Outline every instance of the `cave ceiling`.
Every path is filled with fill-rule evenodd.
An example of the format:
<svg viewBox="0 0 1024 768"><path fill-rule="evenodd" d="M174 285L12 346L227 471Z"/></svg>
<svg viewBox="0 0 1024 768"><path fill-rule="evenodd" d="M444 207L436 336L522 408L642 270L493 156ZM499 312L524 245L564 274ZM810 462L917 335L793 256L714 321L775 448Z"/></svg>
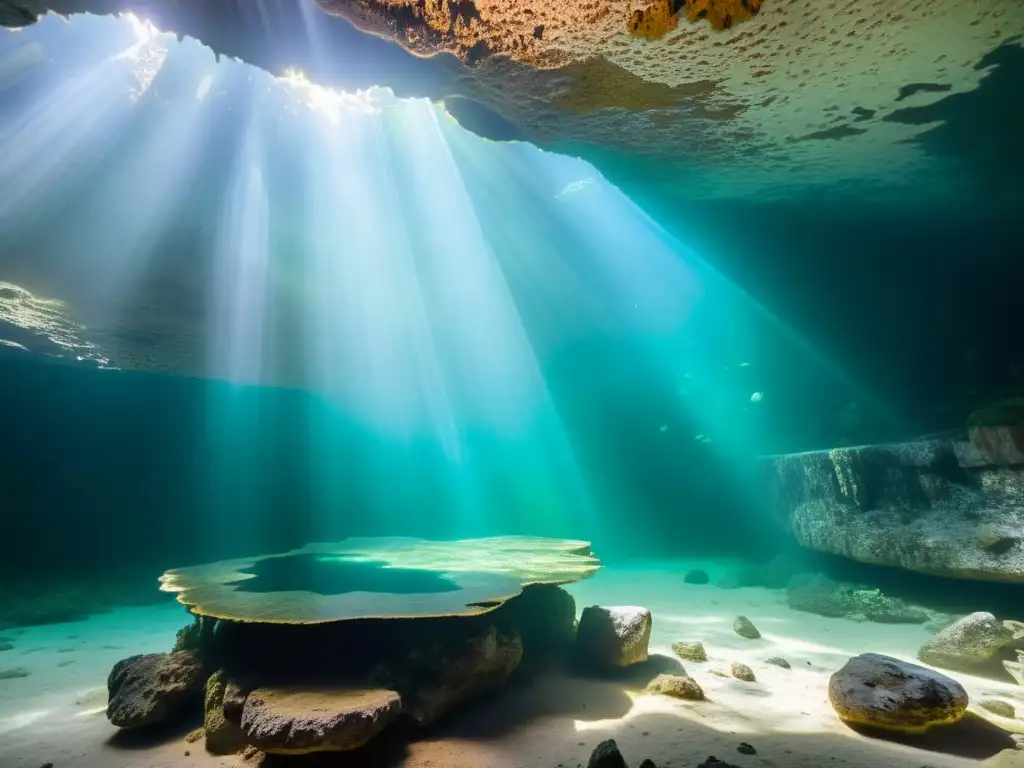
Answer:
<svg viewBox="0 0 1024 768"><path fill-rule="evenodd" d="M874 0L856 3L845 0L587 0L577 3L543 0L223 0L0 0L0 24L24 27L45 12L107 14L130 11L163 29L194 37L213 49L278 74L288 68L303 70L317 84L343 89L389 86L400 96L420 96L446 102L452 115L470 130L495 139L519 138L590 161L613 182L646 200L796 199L825 188L832 197L951 200L964 193L964 167L956 164L987 136L964 129L937 151L933 139L962 97L976 90L998 65L999 52L1019 47L1024 29L1024 5L1018 0Z"/></svg>

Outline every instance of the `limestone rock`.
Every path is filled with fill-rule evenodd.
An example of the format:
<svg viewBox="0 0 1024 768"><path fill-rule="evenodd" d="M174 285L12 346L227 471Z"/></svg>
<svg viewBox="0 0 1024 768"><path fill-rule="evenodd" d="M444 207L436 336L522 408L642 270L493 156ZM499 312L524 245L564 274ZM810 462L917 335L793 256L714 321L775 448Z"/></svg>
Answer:
<svg viewBox="0 0 1024 768"><path fill-rule="evenodd" d="M683 660L695 662L706 662L708 659L705 648L702 643L698 641L692 642L677 642L672 644L672 649L675 654Z"/></svg>
<svg viewBox="0 0 1024 768"><path fill-rule="evenodd" d="M765 461L778 514L803 547L868 563L900 567L941 576L1012 582L1024 582L1024 465L1009 462L1008 448L984 452L962 437L839 449L777 457Z"/></svg>
<svg viewBox="0 0 1024 768"><path fill-rule="evenodd" d="M345 751L363 746L380 733L402 713L401 697L393 691L381 689L335 688L260 688L249 693L243 710L241 729L249 744L264 752L275 754L302 754L324 751Z"/></svg>
<svg viewBox="0 0 1024 768"><path fill-rule="evenodd" d="M580 620L576 639L577 658L583 665L600 669L623 667L645 661L648 656L648 647L652 626L652 615L646 608L631 606L609 607L592 606L584 609Z"/></svg>
<svg viewBox="0 0 1024 768"><path fill-rule="evenodd" d="M953 679L924 667L881 655L868 653L852 658L830 678L829 695L833 707L841 719L848 724L901 732L920 733L933 726L955 723L963 717L969 703L967 693L961 685Z"/></svg>
<svg viewBox="0 0 1024 768"><path fill-rule="evenodd" d="M647 685L647 691L686 700L703 700L705 696L703 689L692 677L681 675L660 674Z"/></svg>
<svg viewBox="0 0 1024 768"><path fill-rule="evenodd" d="M522 660L523 646L518 634L508 631L500 631L494 626L490 626L451 648L446 648L428 662L424 681L418 682L409 698L409 712L415 722L423 726L429 725L474 699L502 687Z"/></svg>
<svg viewBox="0 0 1024 768"><path fill-rule="evenodd" d="M785 658L777 656L773 656L765 659L765 663L773 665L787 670L791 670L791 665Z"/></svg>
<svg viewBox="0 0 1024 768"><path fill-rule="evenodd" d="M587 765L587 768L627 768L627 765L614 739L609 739L600 743L593 751Z"/></svg>
<svg viewBox="0 0 1024 768"><path fill-rule="evenodd" d="M1016 713L1013 705L1005 701L996 699L984 699L979 702L979 706L989 712L998 716L1006 718L1014 718Z"/></svg>
<svg viewBox="0 0 1024 768"><path fill-rule="evenodd" d="M733 627L735 633L747 639L758 639L762 636L750 619L745 616L740 615L734 620Z"/></svg>
<svg viewBox="0 0 1024 768"><path fill-rule="evenodd" d="M204 703L204 725L206 750L212 754L223 755L238 753L246 746L245 738L240 728L241 709L244 705L245 696L241 696L241 706L237 703L239 688L236 683L228 681L222 671L218 671L209 677L206 684ZM225 713L226 703L237 708L237 719L228 719Z"/></svg>
<svg viewBox="0 0 1024 768"><path fill-rule="evenodd" d="M733 662L730 669L732 677L747 682L755 682L756 678L754 673L750 667L744 664L737 662Z"/></svg>
<svg viewBox="0 0 1024 768"><path fill-rule="evenodd" d="M969 671L981 664L990 661L1009 643L1013 640L1013 632L996 619L993 614L985 612L976 612L962 618L928 640L918 653L918 658L928 664L947 669Z"/></svg>
<svg viewBox="0 0 1024 768"><path fill-rule="evenodd" d="M107 716L113 725L123 728L143 727L167 720L178 714L190 704L201 699L205 678L203 665L198 655L190 650L171 654L161 653L132 656L116 663L108 677L107 685L109 698Z"/></svg>

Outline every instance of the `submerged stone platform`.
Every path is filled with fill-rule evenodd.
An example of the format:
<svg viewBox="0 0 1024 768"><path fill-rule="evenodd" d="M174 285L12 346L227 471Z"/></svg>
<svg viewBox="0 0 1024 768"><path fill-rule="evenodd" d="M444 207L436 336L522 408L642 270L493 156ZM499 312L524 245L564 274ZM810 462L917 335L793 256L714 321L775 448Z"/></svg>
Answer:
<svg viewBox="0 0 1024 768"><path fill-rule="evenodd" d="M977 427L960 436L881 445L869 445L764 458L778 516L803 547L867 563L899 567L932 575L1004 582L1024 582L1024 427Z"/></svg>

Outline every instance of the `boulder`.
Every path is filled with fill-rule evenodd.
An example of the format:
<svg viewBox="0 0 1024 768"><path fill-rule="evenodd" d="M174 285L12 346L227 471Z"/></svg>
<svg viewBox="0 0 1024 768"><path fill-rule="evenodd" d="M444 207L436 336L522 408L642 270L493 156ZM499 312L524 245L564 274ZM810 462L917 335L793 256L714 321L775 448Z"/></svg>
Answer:
<svg viewBox="0 0 1024 768"><path fill-rule="evenodd" d="M649 692L686 700L703 700L705 696L704 691L696 681L691 677L683 675L660 674L648 684L646 690Z"/></svg>
<svg viewBox="0 0 1024 768"><path fill-rule="evenodd" d="M934 726L952 724L961 720L969 704L967 692L958 682L942 674L921 666L878 654L869 653L852 658L829 679L829 698L840 719L847 724L900 732L921 733Z"/></svg>
<svg viewBox="0 0 1024 768"><path fill-rule="evenodd" d="M756 682L756 677L752 669L747 665L737 662L733 662L731 665L730 670L732 677L745 682Z"/></svg>
<svg viewBox="0 0 1024 768"><path fill-rule="evenodd" d="M702 643L698 641L692 642L681 642L673 643L671 647L674 653L683 660L695 662L706 662L708 659L705 648Z"/></svg>
<svg viewBox="0 0 1024 768"><path fill-rule="evenodd" d="M710 579L706 571L698 569L686 572L684 579L684 583L695 585L705 585L709 583Z"/></svg>
<svg viewBox="0 0 1024 768"><path fill-rule="evenodd" d="M734 632L742 637L749 639L758 639L762 636L749 618L741 615L736 617L733 624Z"/></svg>
<svg viewBox="0 0 1024 768"><path fill-rule="evenodd" d="M631 606L609 607L592 606L584 609L579 622L576 641L576 656L578 661L585 666L599 669L618 668L645 661L648 657L648 646L652 628L652 615L646 608Z"/></svg>
<svg viewBox="0 0 1024 768"><path fill-rule="evenodd" d="M495 621L515 630L522 640L524 661L550 656L570 648L575 638L576 607L574 598L565 590L557 586L546 584L533 584L525 587L520 595L505 603L493 616Z"/></svg>
<svg viewBox="0 0 1024 768"><path fill-rule="evenodd" d="M787 604L793 609L832 618L848 618L859 621L871 621L881 623L925 623L930 615L924 610L911 605L902 600L885 595L880 590L851 584L835 582L823 574L799 574L792 578L787 586Z"/></svg>
<svg viewBox="0 0 1024 768"><path fill-rule="evenodd" d="M969 439L958 437L855 447L774 457L764 460L777 514L803 547L864 562L950 577L1024 583L1024 466L1001 436L1009 430L973 430Z"/></svg>
<svg viewBox="0 0 1024 768"><path fill-rule="evenodd" d="M627 765L614 739L609 739L600 743L593 751L587 765L587 768L627 768Z"/></svg>
<svg viewBox="0 0 1024 768"><path fill-rule="evenodd" d="M113 725L123 728L136 728L151 725L171 719L201 699L206 678L201 658L195 652L185 651L173 653L158 653L132 656L116 663L107 678L108 698L107 717Z"/></svg>
<svg viewBox="0 0 1024 768"><path fill-rule="evenodd" d="M305 754L324 751L347 751L363 746L380 733L403 713L401 698L396 692L384 689L332 688L271 688L254 689L247 697L242 714L241 728L247 742L263 752L275 754Z"/></svg>
<svg viewBox="0 0 1024 768"><path fill-rule="evenodd" d="M928 640L918 653L918 658L927 664L951 670L972 671L980 665L993 660L1005 646L1014 640L1014 632L997 620L993 614L985 612L975 612L960 619Z"/></svg>
<svg viewBox="0 0 1024 768"><path fill-rule="evenodd" d="M206 751L216 755L227 755L239 752L247 745L240 727L240 723L245 699L245 693L238 684L228 680L222 671L218 671L209 677L206 684L204 700L204 726ZM230 720L226 714L226 708L231 710L233 716Z"/></svg>
<svg viewBox="0 0 1024 768"><path fill-rule="evenodd" d="M408 698L409 713L415 722L422 726L428 726L472 700L502 687L521 661L523 652L522 642L517 633L501 630L492 625L460 642L433 651L417 652L417 656L424 660Z"/></svg>

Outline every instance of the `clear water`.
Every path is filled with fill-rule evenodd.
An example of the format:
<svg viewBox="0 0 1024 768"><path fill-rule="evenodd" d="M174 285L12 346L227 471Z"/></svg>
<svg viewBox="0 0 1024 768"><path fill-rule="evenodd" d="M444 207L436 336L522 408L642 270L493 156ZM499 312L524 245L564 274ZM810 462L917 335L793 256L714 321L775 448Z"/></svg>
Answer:
<svg viewBox="0 0 1024 768"><path fill-rule="evenodd" d="M578 604L641 603L655 611L659 651L696 633L739 657L764 661L729 634L734 614L761 612L773 644L820 672L866 647L910 653L930 632L841 626L774 606L785 602L784 582L742 576L793 549L763 469L767 456L961 433L972 410L1024 390L1018 299L1024 282L1020 221L989 216L979 199L965 197L958 218L911 204L881 205L813 190L797 200L695 200L680 211L633 177L607 160L605 176L577 157L479 137L519 138L501 119L453 103L450 113L425 99L405 99L351 71L352 92L326 90L297 75L278 77L130 17L51 17L16 33L0 33L0 612L0 765L67 764L46 751L59 739L97 744L106 670L124 655L167 650L188 617L156 584L163 570L358 536L409 536L433 539L534 535L589 540L607 567L597 578L571 587ZM983 609L1018 617L1019 587L938 580L802 553L797 568L888 593L946 616ZM455 589L442 576L297 558L261 561L243 591L427 593ZM975 105L1020 66L1019 47L1007 43ZM964 123L943 111L944 127L927 152L939 152ZM706 568L710 586L683 585L683 573ZM977 156L977 173L1014 175ZM412 63L395 58L395 84L410 76ZM1019 136L1019 114L1004 109L1006 130ZM126 752L111 751L111 764L140 765Z"/></svg>

